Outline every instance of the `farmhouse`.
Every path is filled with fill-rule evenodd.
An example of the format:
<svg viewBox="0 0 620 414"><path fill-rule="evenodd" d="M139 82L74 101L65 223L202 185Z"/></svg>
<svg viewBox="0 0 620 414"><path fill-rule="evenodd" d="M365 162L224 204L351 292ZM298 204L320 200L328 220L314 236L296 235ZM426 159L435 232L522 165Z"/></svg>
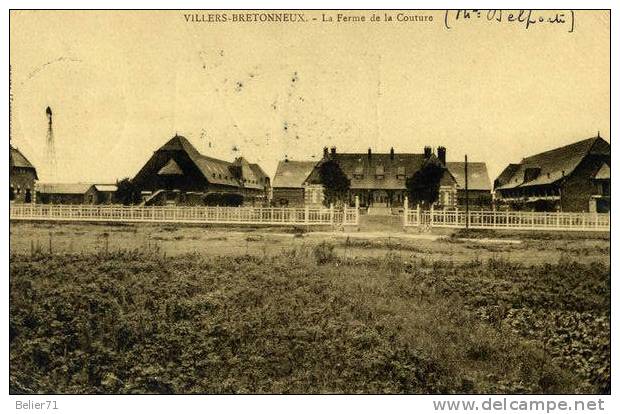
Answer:
<svg viewBox="0 0 620 414"><path fill-rule="evenodd" d="M9 175L10 187L9 200L12 202L23 202L27 203L34 202L34 193L35 183L38 178L37 173L35 168L21 152L16 148L9 144Z"/></svg>
<svg viewBox="0 0 620 414"><path fill-rule="evenodd" d="M323 159L317 163L303 185L306 194L305 199L308 204L323 203L323 185L321 181L319 171L322 163L328 160L335 160L350 181L350 188L348 196L348 203L354 203L355 197L359 197L360 205L364 207L371 207L377 211L394 207L402 207L407 192L406 185L407 178L411 177L423 166L424 162L434 159L445 165L446 148L438 147L438 155L433 154L431 147L424 147L424 153L396 153L393 148L387 153L375 153L369 148L367 153L337 153L336 148L332 147L330 151L324 147ZM438 206L448 207L456 205L457 183L455 177L446 169L440 183Z"/></svg>
<svg viewBox="0 0 620 414"><path fill-rule="evenodd" d="M145 204L202 204L212 202L218 204L232 203L232 199L254 204L266 202L270 187L269 177L258 164L249 163L245 158L240 157L231 162L221 160L200 154L192 144L184 137L176 135L155 152L133 179L133 183L142 192Z"/></svg>
<svg viewBox="0 0 620 414"><path fill-rule="evenodd" d="M507 204L515 208L572 212L610 212L610 174L611 156L610 143L598 136L524 158L520 163L508 165L494 182L496 201Z"/></svg>
<svg viewBox="0 0 620 414"><path fill-rule="evenodd" d="M272 193L271 200L277 206L302 206L306 203L305 196L304 182L312 171L317 162L315 161L295 161L286 159L279 162L277 168L272 185ZM312 203L311 199L307 202ZM315 203L320 201L314 200Z"/></svg>

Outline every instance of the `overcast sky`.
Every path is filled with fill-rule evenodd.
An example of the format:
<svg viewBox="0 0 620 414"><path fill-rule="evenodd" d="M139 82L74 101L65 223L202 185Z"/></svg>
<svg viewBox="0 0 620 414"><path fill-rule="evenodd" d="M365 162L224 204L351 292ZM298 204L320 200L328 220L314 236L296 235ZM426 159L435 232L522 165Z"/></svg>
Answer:
<svg viewBox="0 0 620 414"><path fill-rule="evenodd" d="M432 22L321 23L321 12L306 12L307 23L187 23L183 12L49 12L10 12L11 60L14 102L13 141L38 169L40 180L107 182L136 174L153 152L176 133L186 136L203 154L229 160L240 155L261 164L271 176L280 159L318 159L324 146L336 146L340 152L387 152L393 146L396 152L422 152L425 145L446 145L448 161L462 160L466 153L471 161L487 161L492 181L505 165L532 154L599 134L610 141L610 62L609 13L576 11L574 32L569 34L566 25L537 25L527 29L518 24L477 22L456 24L448 31L444 26L443 11L417 12L434 18ZM47 159L45 107L53 109L57 176L51 177Z"/></svg>

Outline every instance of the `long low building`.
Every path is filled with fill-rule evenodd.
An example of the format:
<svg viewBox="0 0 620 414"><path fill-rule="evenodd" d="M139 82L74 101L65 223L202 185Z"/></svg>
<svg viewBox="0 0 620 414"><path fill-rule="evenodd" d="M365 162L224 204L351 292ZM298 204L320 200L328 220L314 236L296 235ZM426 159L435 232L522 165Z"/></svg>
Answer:
<svg viewBox="0 0 620 414"><path fill-rule="evenodd" d="M118 187L114 184L75 183L45 183L41 182L36 184L36 202L44 204L112 204L116 203L116 198L115 194Z"/></svg>
<svg viewBox="0 0 620 414"><path fill-rule="evenodd" d="M572 212L610 212L611 193L610 175L611 155L610 144L599 136L597 136L527 157L517 164L509 164L494 182L496 201L515 209L546 210Z"/></svg>
<svg viewBox="0 0 620 414"><path fill-rule="evenodd" d="M250 163L243 157L236 158L232 163L201 154L185 137L176 135L158 149L154 153L131 181L142 194L146 204L215 204L232 202L233 199L245 203L263 203L267 201L271 180L258 164Z"/></svg>
<svg viewBox="0 0 620 414"><path fill-rule="evenodd" d="M382 208L401 207L407 193L406 180L418 172L427 160L434 159L440 162L445 168L445 172L441 179L437 207L454 207L465 203L464 162L446 162L446 148L438 147L436 156L430 147L425 147L423 153L396 153L392 147L389 153L374 153L369 148L367 153L338 153L334 146L330 150L324 147L323 158L319 161L294 161L284 160L279 163L273 182L273 202L277 205L314 205L323 203L323 185L319 176L319 169L322 162L329 160L335 160L350 181L350 188L347 201L352 204L357 196L362 207L373 207ZM468 174L468 182L470 205L484 207L491 206L492 188L485 162L469 163Z"/></svg>

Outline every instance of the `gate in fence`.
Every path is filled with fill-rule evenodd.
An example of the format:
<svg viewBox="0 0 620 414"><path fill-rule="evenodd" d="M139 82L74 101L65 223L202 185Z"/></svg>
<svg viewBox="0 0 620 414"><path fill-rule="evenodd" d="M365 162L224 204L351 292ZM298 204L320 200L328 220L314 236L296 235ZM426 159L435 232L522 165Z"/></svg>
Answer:
<svg viewBox="0 0 620 414"><path fill-rule="evenodd" d="M10 220L95 222L158 223L232 224L265 225L345 225L356 226L359 222L359 208L346 206L342 208L325 208L319 207L311 208L233 207L184 207L180 206L152 207L119 206L99 205L58 205L36 204L15 204L10 205Z"/></svg>
<svg viewBox="0 0 620 414"><path fill-rule="evenodd" d="M405 205L403 216L403 227L417 227L424 229L435 227L446 228L499 229L532 230L590 231L610 231L610 214L594 213L557 213L535 212L489 211L471 211L467 213L457 210L433 210L410 209Z"/></svg>

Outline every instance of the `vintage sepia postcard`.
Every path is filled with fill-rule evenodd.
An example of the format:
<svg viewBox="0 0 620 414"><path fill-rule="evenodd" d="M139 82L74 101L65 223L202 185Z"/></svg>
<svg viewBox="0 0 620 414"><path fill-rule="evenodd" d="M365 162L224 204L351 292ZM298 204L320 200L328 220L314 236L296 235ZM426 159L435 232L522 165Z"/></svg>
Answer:
<svg viewBox="0 0 620 414"><path fill-rule="evenodd" d="M9 161L8 389L15 410L62 410L62 395L195 394L389 394L432 395L432 411L539 410L602 411L611 386L611 10L485 10L10 10L8 127ZM535 406L521 394L558 395ZM463 394L489 397L470 401Z"/></svg>

